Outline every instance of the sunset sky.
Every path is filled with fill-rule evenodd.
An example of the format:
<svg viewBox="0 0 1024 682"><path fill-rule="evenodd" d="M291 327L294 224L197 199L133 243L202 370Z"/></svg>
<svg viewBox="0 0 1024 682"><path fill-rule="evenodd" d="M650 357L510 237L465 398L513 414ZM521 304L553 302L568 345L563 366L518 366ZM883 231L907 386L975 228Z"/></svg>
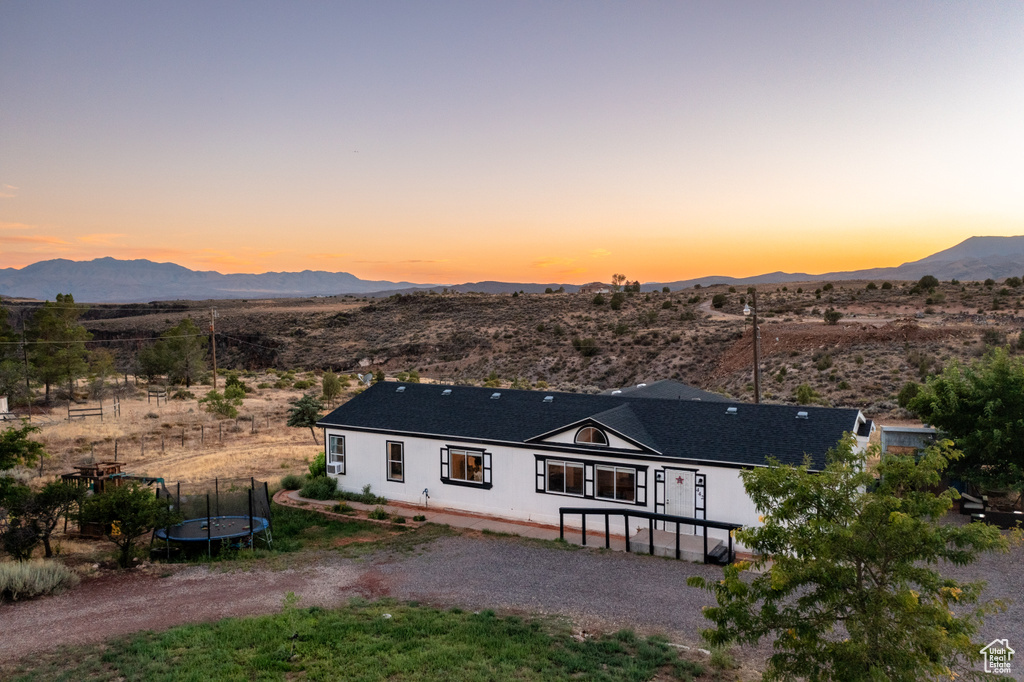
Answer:
<svg viewBox="0 0 1024 682"><path fill-rule="evenodd" d="M1024 235L1024 2L485 2L137 2L4 0L0 5L0 267L20 267L44 259L144 258L224 273L309 270L348 271L362 278L454 283L491 279L542 282L607 281L614 271L642 281L668 281L708 275L745 276L778 270L813 273L895 265L923 257L974 235Z"/></svg>

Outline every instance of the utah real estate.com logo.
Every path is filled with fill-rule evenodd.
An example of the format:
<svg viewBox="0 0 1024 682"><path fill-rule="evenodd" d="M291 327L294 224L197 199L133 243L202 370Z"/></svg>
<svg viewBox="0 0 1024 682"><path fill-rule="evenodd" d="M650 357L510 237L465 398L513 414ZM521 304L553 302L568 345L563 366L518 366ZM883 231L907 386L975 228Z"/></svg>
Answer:
<svg viewBox="0 0 1024 682"><path fill-rule="evenodd" d="M1011 662L1015 653L1010 647L1007 639L995 639L979 651L984 659L984 672L990 673L1007 675L1011 673Z"/></svg>

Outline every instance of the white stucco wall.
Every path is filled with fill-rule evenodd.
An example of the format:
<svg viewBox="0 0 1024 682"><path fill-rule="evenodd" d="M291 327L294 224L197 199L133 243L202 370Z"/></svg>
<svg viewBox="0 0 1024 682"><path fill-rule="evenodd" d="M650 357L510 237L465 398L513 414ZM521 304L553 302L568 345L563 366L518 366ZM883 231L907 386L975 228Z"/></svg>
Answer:
<svg viewBox="0 0 1024 682"><path fill-rule="evenodd" d="M395 501L419 505L426 503L433 509L449 508L496 517L558 525L560 507L620 508L624 510L655 511L656 491L655 472L666 466L673 467L679 464L601 456L597 453L564 453L566 458L627 466L646 466L646 503L642 505L623 504L610 501L536 492L536 454L557 458L559 454L551 451L509 446L484 446L452 440L437 440L429 438L391 437L380 434L327 429L325 434L345 436L346 474L337 476L339 489L358 493L369 483L373 492ZM757 524L757 510L744 491L738 469L687 464L706 476L706 519L749 525ZM492 487L488 489L442 483L440 448L461 446L473 450L482 449L491 454L492 470ZM404 446L405 482L388 481L386 474L386 444L389 440L402 442ZM598 517L588 517L588 529L596 531L604 524ZM612 531L618 533L625 532L621 520L613 520ZM566 525L579 527L580 517L566 517ZM630 522L632 531L647 522L636 518ZM708 535L725 539L726 532L711 530ZM429 501L422 495L425 488L429 491Z"/></svg>

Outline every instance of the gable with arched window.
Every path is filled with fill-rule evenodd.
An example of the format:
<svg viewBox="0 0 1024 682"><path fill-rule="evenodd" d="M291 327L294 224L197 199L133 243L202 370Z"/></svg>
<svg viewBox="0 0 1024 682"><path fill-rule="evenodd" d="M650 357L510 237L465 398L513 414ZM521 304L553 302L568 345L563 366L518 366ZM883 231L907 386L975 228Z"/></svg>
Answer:
<svg viewBox="0 0 1024 682"><path fill-rule="evenodd" d="M609 443L607 435L601 430L592 426L586 426L579 429L576 434L574 441L577 444L608 447Z"/></svg>

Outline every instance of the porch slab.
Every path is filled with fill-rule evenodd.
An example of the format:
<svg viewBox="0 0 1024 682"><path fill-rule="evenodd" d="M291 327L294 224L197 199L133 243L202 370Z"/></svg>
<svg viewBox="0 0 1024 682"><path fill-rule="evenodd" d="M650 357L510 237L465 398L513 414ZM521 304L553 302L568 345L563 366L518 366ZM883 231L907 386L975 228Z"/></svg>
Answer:
<svg viewBox="0 0 1024 682"><path fill-rule="evenodd" d="M679 534L680 560L698 562L704 562L704 535ZM676 538L676 533L662 530L654 530L654 555L675 558ZM649 532L646 528L630 537L630 550L636 553L650 554ZM709 537L707 547L709 553L716 547L723 544L721 540Z"/></svg>

